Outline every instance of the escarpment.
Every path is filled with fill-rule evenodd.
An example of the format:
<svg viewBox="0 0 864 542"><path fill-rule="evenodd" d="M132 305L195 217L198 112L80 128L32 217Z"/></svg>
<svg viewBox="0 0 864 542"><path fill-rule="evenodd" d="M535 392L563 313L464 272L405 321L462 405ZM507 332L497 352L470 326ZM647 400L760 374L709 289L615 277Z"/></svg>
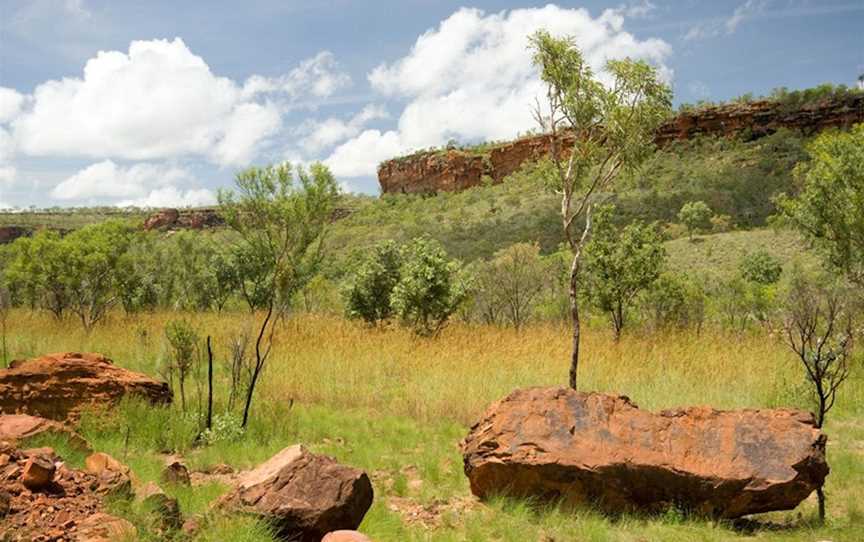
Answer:
<svg viewBox="0 0 864 542"><path fill-rule="evenodd" d="M781 101L766 100L722 105L681 112L661 126L655 137L656 144L661 147L677 140L688 140L699 136L742 137L753 139L769 135L781 129L796 130L809 135L828 128L847 128L864 120L864 94L853 94L794 107ZM500 183L527 161L534 161L549 155L551 148L551 136L546 134L526 137L480 149L464 149L454 148L416 153L409 156L391 159L380 164L377 172L382 193L432 193L440 191L458 191L482 184L487 177L494 183ZM571 136L563 135L562 146L566 148Z"/></svg>

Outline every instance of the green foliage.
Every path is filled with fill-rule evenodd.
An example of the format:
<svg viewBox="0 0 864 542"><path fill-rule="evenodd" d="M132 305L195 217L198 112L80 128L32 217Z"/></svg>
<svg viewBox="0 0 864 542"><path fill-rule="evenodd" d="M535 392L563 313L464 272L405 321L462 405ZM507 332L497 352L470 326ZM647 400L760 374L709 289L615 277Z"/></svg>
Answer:
<svg viewBox="0 0 864 542"><path fill-rule="evenodd" d="M540 247L535 243L519 243L497 252L492 260L481 263L475 273L471 296L475 311L484 322L491 324L508 324L518 329L530 321L543 292L548 287L551 276L551 265L540 256Z"/></svg>
<svg viewBox="0 0 864 542"><path fill-rule="evenodd" d="M293 297L317 271L323 255L324 230L329 222L338 192L337 184L328 169L320 164L313 164L308 172L303 168L286 164L261 168L253 167L238 174L236 179L237 191L221 191L219 195L220 212L228 225L235 233L232 249L238 272L237 281L251 310L277 305L284 309Z"/></svg>
<svg viewBox="0 0 864 542"><path fill-rule="evenodd" d="M612 221L614 206L602 206L595 213L591 239L585 246L584 261L584 270L586 274L585 292L593 305L610 316L617 339L625 324L628 309L640 292L650 287L659 276L666 259L666 253L656 226L634 222L619 230Z"/></svg>
<svg viewBox="0 0 864 542"><path fill-rule="evenodd" d="M812 160L800 164L796 169L796 177L801 184L800 193L795 197L781 196L777 202L783 216L821 250L827 262L859 285L864 285L864 124L860 124L847 132L832 131L823 133L806 147Z"/></svg>
<svg viewBox="0 0 864 542"><path fill-rule="evenodd" d="M347 317L360 318L372 325L390 319L393 313L391 302L391 296L400 278L400 271L402 260L399 246L394 241L385 241L354 257L358 260L351 273L351 277L344 291Z"/></svg>
<svg viewBox="0 0 864 542"><path fill-rule="evenodd" d="M749 254L741 261L740 268L740 274L745 280L749 282L766 286L774 284L778 282L783 270L782 264L778 260L765 250L760 250Z"/></svg>
<svg viewBox="0 0 864 542"><path fill-rule="evenodd" d="M710 220L713 214L712 211L704 201L695 201L689 202L682 206L678 214L678 219L687 228L689 237L692 239L694 232L701 231L707 229L711 226Z"/></svg>
<svg viewBox="0 0 864 542"><path fill-rule="evenodd" d="M466 296L467 286L464 277L460 276L460 265L455 260L450 260L439 243L425 238L418 238L402 247L400 254L402 262L399 269L400 280L393 289L391 300L393 311L403 324L412 328L418 335L433 336L438 334Z"/></svg>
<svg viewBox="0 0 864 542"><path fill-rule="evenodd" d="M169 321L165 327L165 335L171 350L170 357L167 367L167 374L169 382L173 382L173 375L178 375L182 409L186 413L186 406L185 383L197 360L198 347L200 339L193 326L184 319Z"/></svg>
<svg viewBox="0 0 864 542"><path fill-rule="evenodd" d="M660 275L648 290L645 300L645 307L655 329L674 328L684 329L693 328L700 332L706 316L706 295L700 283L682 274L665 273Z"/></svg>

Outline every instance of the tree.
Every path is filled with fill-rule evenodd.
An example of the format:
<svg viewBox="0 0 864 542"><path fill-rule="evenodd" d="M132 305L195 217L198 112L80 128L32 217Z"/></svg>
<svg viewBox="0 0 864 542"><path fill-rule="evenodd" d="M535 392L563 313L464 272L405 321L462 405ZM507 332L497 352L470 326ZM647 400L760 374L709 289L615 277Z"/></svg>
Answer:
<svg viewBox="0 0 864 542"><path fill-rule="evenodd" d="M760 250L749 254L742 260L739 270L741 275L746 281L763 286L769 286L778 282L783 271L782 264L770 254L764 250Z"/></svg>
<svg viewBox="0 0 864 542"><path fill-rule="evenodd" d="M430 239L418 238L403 246L400 251L401 263L399 271L400 277L391 294L391 303L395 315L399 317L403 325L410 327L420 336L435 336L443 329L450 317L457 309L466 296L467 286L459 275L460 267L456 261L450 260L440 244Z"/></svg>
<svg viewBox="0 0 864 542"><path fill-rule="evenodd" d="M11 245L5 277L10 291L33 308L39 306L51 312L57 320L62 319L71 302L65 274L68 265L67 248L57 231L42 229L31 238L21 237Z"/></svg>
<svg viewBox="0 0 864 542"><path fill-rule="evenodd" d="M168 364L169 380L173 382L172 376L176 370L179 383L182 410L186 413L185 382L196 360L199 337L192 325L184 320L170 320L165 328L165 334L171 349L172 358Z"/></svg>
<svg viewBox="0 0 864 542"><path fill-rule="evenodd" d="M338 195L338 186L329 170L316 162L308 171L301 167L294 168L289 164L250 168L236 175L236 191L219 191L220 212L236 235L231 244L235 261L245 262L246 266L238 266L238 280L251 308L264 311L255 342L255 364L248 387L241 426L246 427L255 387L272 349L275 324L285 313L293 297L317 271L323 256L325 231Z"/></svg>
<svg viewBox="0 0 864 542"><path fill-rule="evenodd" d="M119 299L115 286L122 258L132 242L133 232L128 225L118 221L108 221L86 226L67 235L61 242L66 248L66 268L62 278L67 286L71 309L79 318L84 328L88 330L105 317L108 311Z"/></svg>
<svg viewBox="0 0 864 542"><path fill-rule="evenodd" d="M785 341L800 360L812 389L816 405L816 428L822 428L827 414L834 405L839 388L849 376L849 359L851 355L853 339L853 316L855 309L850 302L853 292L833 286L815 285L799 275L793 278L784 314ZM821 486L817 490L820 521L825 521L825 496Z"/></svg>
<svg viewBox="0 0 864 542"><path fill-rule="evenodd" d="M830 266L843 273L852 281L864 287L864 124L859 124L847 132L836 131L824 132L806 147L811 160L799 163L794 172L800 191L795 198L782 194L776 201L782 216L819 248Z"/></svg>
<svg viewBox="0 0 864 542"><path fill-rule="evenodd" d="M637 294L651 286L658 278L665 263L666 253L662 243L662 237L655 226L634 222L619 231L613 221L614 206L601 206L595 212L593 233L584 250L587 296L597 308L609 314L613 326L615 339L619 340L627 315L627 310L634 300Z"/></svg>
<svg viewBox="0 0 864 542"><path fill-rule="evenodd" d="M642 61L624 60L609 60L605 70L610 83L606 85L597 77L572 39L552 37L547 31L539 31L531 37L535 65L540 68L541 78L546 87L546 102L541 108L539 101L534 115L542 130L549 133L553 171L549 179L551 186L561 197L560 212L564 236L572 254L569 289L570 311L573 326L569 381L571 387L576 389L581 329L579 315L578 298L581 282L581 262L583 249L591 232L591 215L596 196L612 188L621 174L635 171L653 151L653 139L655 130L671 112L671 90L660 78L656 69Z"/></svg>
<svg viewBox="0 0 864 542"><path fill-rule="evenodd" d="M358 261L352 273L344 293L346 304L346 314L352 318L360 318L373 325L391 318L393 311L391 303L391 295L400 278L401 255L399 246L394 241L383 241L357 257Z"/></svg>
<svg viewBox="0 0 864 542"><path fill-rule="evenodd" d="M493 324L504 321L519 329L530 319L536 303L547 284L551 268L540 256L538 243L518 243L496 252L492 260L480 266L474 287L475 303L479 305L486 321Z"/></svg>
<svg viewBox="0 0 864 542"><path fill-rule="evenodd" d="M704 230L711 227L711 220L713 213L709 206L702 201L687 202L683 205L678 214L678 220L687 227L689 239L692 241L695 232Z"/></svg>

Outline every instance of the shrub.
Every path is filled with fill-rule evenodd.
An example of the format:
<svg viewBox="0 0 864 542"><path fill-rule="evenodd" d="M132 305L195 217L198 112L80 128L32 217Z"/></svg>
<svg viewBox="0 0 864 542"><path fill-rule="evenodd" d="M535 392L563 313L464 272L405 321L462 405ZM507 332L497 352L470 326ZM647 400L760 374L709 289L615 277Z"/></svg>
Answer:
<svg viewBox="0 0 864 542"><path fill-rule="evenodd" d="M710 221L712 212L709 206L704 201L693 201L683 205L678 214L678 219L687 228L690 239L692 240L694 232L704 230L711 226Z"/></svg>
<svg viewBox="0 0 864 542"><path fill-rule="evenodd" d="M742 277L749 282L765 286L777 283L782 273L783 269L781 263L770 254L763 250L748 254L742 261L739 270Z"/></svg>
<svg viewBox="0 0 864 542"><path fill-rule="evenodd" d="M438 334L466 296L467 288L464 277L460 276L460 265L455 261L449 259L440 244L435 241L423 238L418 238L401 248L400 253L402 260L399 271L400 277L392 292L391 301L393 311L403 324L413 329L418 335L433 336Z"/></svg>
<svg viewBox="0 0 864 542"><path fill-rule="evenodd" d="M385 241L376 245L363 256L359 257L344 292L347 316L351 318L359 318L370 324L375 324L390 319L393 314L391 296L396 285L400 279L400 268L402 264L402 255L399 247L392 241Z"/></svg>
<svg viewBox="0 0 864 542"><path fill-rule="evenodd" d="M706 295L698 282L689 279L681 275L667 273L661 275L653 284L645 297L645 305L653 324L654 328L684 328L693 327L700 332L705 318Z"/></svg>
<svg viewBox="0 0 864 542"><path fill-rule="evenodd" d="M475 277L474 287L472 288L474 305L485 322L491 324L506 323L518 329L531 319L537 303L549 280L550 266L540 257L538 244L518 243L496 253L493 259L480 265Z"/></svg>

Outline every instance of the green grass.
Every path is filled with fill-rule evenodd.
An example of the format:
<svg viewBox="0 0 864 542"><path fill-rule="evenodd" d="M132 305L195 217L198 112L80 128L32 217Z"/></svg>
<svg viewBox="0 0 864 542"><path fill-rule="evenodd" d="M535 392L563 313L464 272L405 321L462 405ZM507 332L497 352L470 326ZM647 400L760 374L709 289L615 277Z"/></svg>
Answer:
<svg viewBox="0 0 864 542"><path fill-rule="evenodd" d="M833 470L828 478L829 524L818 528L813 521L816 503L809 499L795 511L769 514L760 519L769 523L745 531L728 523L687 517L673 511L659 517L607 516L588 509L570 512L503 499L481 504L471 499L457 444L487 405L519 386L560 384L566 380L567 334L561 326L535 325L521 331L454 324L437 340L420 340L399 329L375 331L334 317L296 316L279 330L276 349L253 405L250 428L242 438L215 439L210 446L193 446L199 426L196 415L129 402L107 413L85 416L80 430L95 448L128 463L141 481L158 481L166 451L180 452L194 470L225 462L239 469L253 467L281 449L299 442L369 472L377 495L361 529L378 541L512 541L537 540L667 541L814 540L850 541L864 539L861 499L864 494L864 369L859 358L827 425L829 461ZM644 408L657 409L690 404L710 404L722 408L808 406L800 392L802 377L795 360L777 340L761 332L737 334L709 328L699 336L687 333L629 333L616 345L605 326L586 330L582 379L585 389L625 393ZM14 357L26 357L53 350L91 350L105 352L122 365L154 375L166 352L161 341L163 325L173 314L140 315L129 319L116 315L88 335L73 322L57 323L45 316L17 310L11 323L10 348ZM264 526L248 518L209 512L210 505L226 488L216 483L197 488L163 487L179 500L184 515L205 514L204 528L197 540L273 540ZM249 318L245 313L187 315L197 327L214 336L216 349L217 414L226 411L225 337ZM144 540L153 539L148 517L133 503L112 508L137 524ZM198 404L195 379L189 387L191 408ZM55 442L62 454L73 453Z"/></svg>

